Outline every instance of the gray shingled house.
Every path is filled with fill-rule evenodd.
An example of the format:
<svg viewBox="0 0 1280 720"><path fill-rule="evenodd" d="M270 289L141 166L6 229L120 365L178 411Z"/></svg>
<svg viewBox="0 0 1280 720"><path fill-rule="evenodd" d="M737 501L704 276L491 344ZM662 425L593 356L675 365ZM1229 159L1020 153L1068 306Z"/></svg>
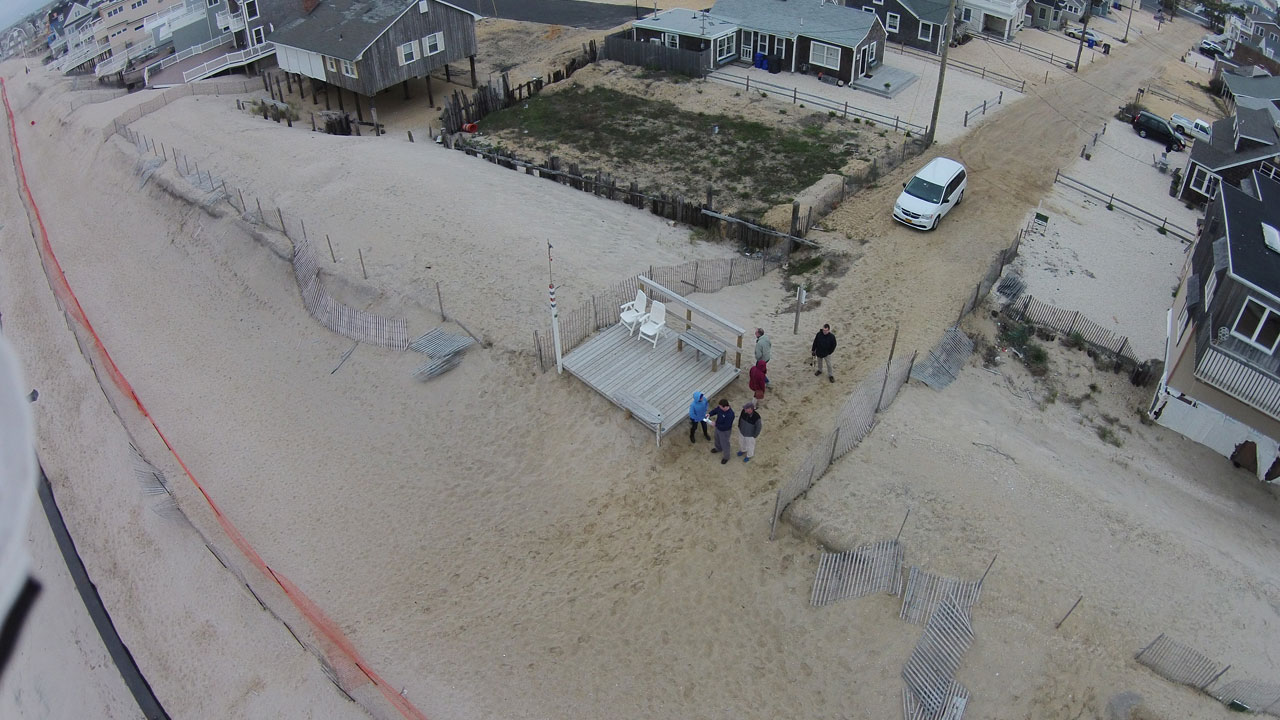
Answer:
<svg viewBox="0 0 1280 720"><path fill-rule="evenodd" d="M1238 107L1235 116L1214 122L1209 142L1198 140L1193 144L1184 173L1178 198L1191 202L1202 203L1215 197L1222 184L1237 185L1259 168L1269 175L1276 174L1277 157L1280 153L1280 133L1277 129L1275 116L1267 109Z"/></svg>
<svg viewBox="0 0 1280 720"><path fill-rule="evenodd" d="M941 53L949 2L942 0L845 0L846 5L860 9L865 12L876 14L884 26L889 41L920 49L935 54Z"/></svg>
<svg viewBox="0 0 1280 720"><path fill-rule="evenodd" d="M751 62L758 53L775 58L779 70L794 72L822 72L847 83L879 65L883 58L886 33L883 25L875 14L819 0L719 0L706 12L678 8L659 12L633 23L633 38L691 50L713 49L713 64L717 66L736 61Z"/></svg>
<svg viewBox="0 0 1280 720"><path fill-rule="evenodd" d="M1166 366L1149 413L1156 421L1230 458L1236 465L1253 471L1260 480L1273 481L1280 473L1277 451L1280 447L1280 217L1280 183L1255 171L1239 188L1224 184L1209 206L1167 322L1168 336Z"/></svg>
<svg viewBox="0 0 1280 720"><path fill-rule="evenodd" d="M469 60L474 82L476 46L475 25L477 14L442 0L320 0L311 11L271 33L268 39L275 44L277 60L282 69L305 76L370 97L385 89L412 79L426 77L434 70L465 58Z"/></svg>

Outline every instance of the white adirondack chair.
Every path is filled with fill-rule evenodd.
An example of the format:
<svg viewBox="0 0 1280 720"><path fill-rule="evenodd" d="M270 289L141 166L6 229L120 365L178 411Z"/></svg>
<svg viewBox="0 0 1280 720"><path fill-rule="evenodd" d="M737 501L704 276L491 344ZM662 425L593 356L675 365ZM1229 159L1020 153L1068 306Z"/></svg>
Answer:
<svg viewBox="0 0 1280 720"><path fill-rule="evenodd" d="M655 348L659 335L665 324L665 304L656 300L651 303L650 311L646 318L639 328L639 337L642 339L650 340Z"/></svg>
<svg viewBox="0 0 1280 720"><path fill-rule="evenodd" d="M648 316L646 309L646 305L647 299L642 290L637 290L636 297L634 300L625 304L620 307L620 322L628 329L629 335L633 334L637 328L641 325Z"/></svg>

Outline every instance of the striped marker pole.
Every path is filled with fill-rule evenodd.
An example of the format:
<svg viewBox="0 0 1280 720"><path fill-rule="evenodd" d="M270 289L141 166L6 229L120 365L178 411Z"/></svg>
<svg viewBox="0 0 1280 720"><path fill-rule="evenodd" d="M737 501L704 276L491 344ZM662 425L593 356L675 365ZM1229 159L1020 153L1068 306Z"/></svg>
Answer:
<svg viewBox="0 0 1280 720"><path fill-rule="evenodd" d="M553 342L555 351L557 374L563 374L562 355L559 322L555 288L553 284L549 284L549 296L552 321Z"/></svg>

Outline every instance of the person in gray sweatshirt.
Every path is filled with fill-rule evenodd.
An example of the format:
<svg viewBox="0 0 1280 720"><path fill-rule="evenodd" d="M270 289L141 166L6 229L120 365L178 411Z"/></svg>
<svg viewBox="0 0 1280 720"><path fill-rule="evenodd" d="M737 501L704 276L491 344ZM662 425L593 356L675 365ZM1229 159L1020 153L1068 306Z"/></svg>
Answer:
<svg viewBox="0 0 1280 720"><path fill-rule="evenodd" d="M757 363L761 361L765 362L765 383L769 383L767 372L767 365L771 358L771 341L762 328L757 328L755 333L756 341L754 356Z"/></svg>

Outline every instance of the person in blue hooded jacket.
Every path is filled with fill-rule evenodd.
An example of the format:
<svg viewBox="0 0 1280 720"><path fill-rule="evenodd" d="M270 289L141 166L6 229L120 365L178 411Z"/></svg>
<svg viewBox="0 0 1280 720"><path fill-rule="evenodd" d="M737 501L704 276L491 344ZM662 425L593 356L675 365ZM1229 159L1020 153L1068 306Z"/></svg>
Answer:
<svg viewBox="0 0 1280 720"><path fill-rule="evenodd" d="M707 426L707 414L709 403L708 399L702 392L693 392L693 400L689 408L689 416L691 425L690 430L690 440L691 444L696 443L696 431L700 425L705 439L711 440Z"/></svg>

